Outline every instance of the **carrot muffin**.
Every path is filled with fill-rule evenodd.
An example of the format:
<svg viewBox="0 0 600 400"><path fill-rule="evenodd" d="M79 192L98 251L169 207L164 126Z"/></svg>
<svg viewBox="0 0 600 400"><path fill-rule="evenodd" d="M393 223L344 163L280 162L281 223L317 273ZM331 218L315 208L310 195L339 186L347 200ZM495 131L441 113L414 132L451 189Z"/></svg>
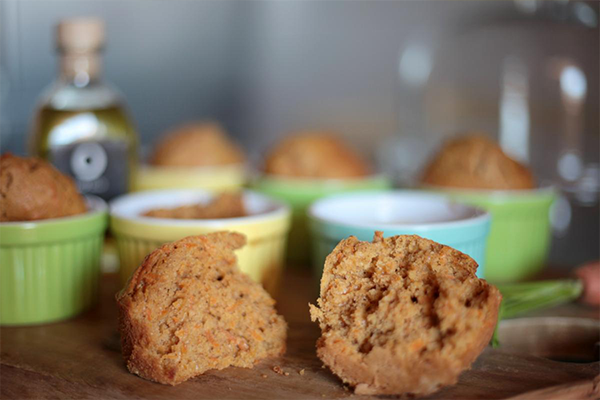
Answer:
<svg viewBox="0 0 600 400"><path fill-rule="evenodd" d="M5 154L0 157L0 221L30 221L69 216L83 213L87 210L84 198L79 193L72 179L64 175L46 161L36 158L22 158L9 154Z"/></svg>
<svg viewBox="0 0 600 400"><path fill-rule="evenodd" d="M535 182L532 174L528 168L506 155L498 144L483 135L471 134L448 141L428 165L422 178L422 182L429 185L459 188L508 190L513 189L530 189L535 187Z"/></svg>
<svg viewBox="0 0 600 400"><path fill-rule="evenodd" d="M261 359L282 355L285 351L286 322L275 310L274 301L260 285L238 270L234 250L241 248L245 243L245 237L239 233L220 232L201 236L191 236L162 246L147 256L125 287L117 296L122 349L129 371L144 378L165 384L175 385L212 369L221 369L231 366L250 368Z"/></svg>
<svg viewBox="0 0 600 400"><path fill-rule="evenodd" d="M158 144L150 160L151 164L158 166L175 166L179 167L212 166L238 164L245 162L245 157L240 147L230 139L219 124L210 122L189 123L168 132Z"/></svg>
<svg viewBox="0 0 600 400"><path fill-rule="evenodd" d="M151 210L143 214L143 216L158 218L183 219L210 219L233 218L246 216L246 212L241 193L222 193L206 204L200 204L186 205L174 208L157 209Z"/></svg>
<svg viewBox="0 0 600 400"><path fill-rule="evenodd" d="M333 134L326 132L302 132L284 139L267 155L265 163L265 172L269 174L291 177L318 178L352 178L363 177L370 174L371 168L358 154Z"/></svg>
<svg viewBox="0 0 600 400"><path fill-rule="evenodd" d="M443 386L456 383L460 373L469 367L489 342L496 325L501 296L497 289L475 275L477 263L468 256L451 248L414 235L403 235L384 238L382 232L376 232L373 242L362 242L353 237L341 241L326 259L317 306L309 305L312 319L319 322L322 334L317 343L317 354L324 363L345 382L354 387L357 394L400 394L427 395Z"/></svg>

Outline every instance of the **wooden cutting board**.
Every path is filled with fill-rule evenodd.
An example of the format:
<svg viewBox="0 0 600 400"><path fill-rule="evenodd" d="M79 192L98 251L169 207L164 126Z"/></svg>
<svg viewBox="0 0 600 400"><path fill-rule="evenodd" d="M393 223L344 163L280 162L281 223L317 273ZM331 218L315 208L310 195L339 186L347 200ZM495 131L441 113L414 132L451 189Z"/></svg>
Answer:
<svg viewBox="0 0 600 400"><path fill-rule="evenodd" d="M95 309L77 318L64 322L35 327L1 328L0 397L4 399L19 398L106 398L198 399L211 398L238 399L363 398L367 396L356 396L325 368L315 354L314 344L319 334L318 327L309 321L307 304L310 299L311 280L307 275L296 271L287 273L278 307L289 323L288 351L284 357L263 362L252 369L231 368L221 371L211 372L175 387L165 386L144 380L127 372L119 351L119 340L116 329L116 308L113 295L118 290L116 276L106 275L103 280L101 302ZM484 399L565 399L578 398L585 399L600 398L599 363L575 363L559 362L526 354L487 348L470 370L463 373L457 385L445 388L428 398ZM599 311L573 306L565 312L573 315L596 317ZM273 367L280 367L284 374L275 373Z"/></svg>

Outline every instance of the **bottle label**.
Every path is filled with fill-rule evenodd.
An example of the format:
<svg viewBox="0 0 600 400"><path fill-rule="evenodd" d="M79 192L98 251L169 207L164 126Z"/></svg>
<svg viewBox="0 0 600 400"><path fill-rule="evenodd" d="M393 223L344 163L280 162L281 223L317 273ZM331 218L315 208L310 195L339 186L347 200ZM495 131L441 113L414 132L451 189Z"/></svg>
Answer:
<svg viewBox="0 0 600 400"><path fill-rule="evenodd" d="M117 141L89 141L51 148L49 156L52 162L60 171L72 177L81 193L99 196L105 200L109 200L128 191L129 175L128 147L126 143Z"/></svg>

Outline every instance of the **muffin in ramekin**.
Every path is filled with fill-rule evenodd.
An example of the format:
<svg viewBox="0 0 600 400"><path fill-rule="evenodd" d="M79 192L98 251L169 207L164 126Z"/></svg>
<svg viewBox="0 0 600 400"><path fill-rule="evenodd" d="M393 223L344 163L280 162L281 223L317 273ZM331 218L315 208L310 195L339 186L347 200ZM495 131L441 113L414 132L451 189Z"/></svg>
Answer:
<svg viewBox="0 0 600 400"><path fill-rule="evenodd" d="M88 211L79 215L35 221L19 222L0 222L0 325L22 325L52 322L72 317L86 310L96 303L98 295L101 257L107 223L107 206L101 198L87 196Z"/></svg>
<svg viewBox="0 0 600 400"><path fill-rule="evenodd" d="M265 156L264 175L253 182L252 186L257 190L287 202L292 207L292 225L289 237L288 260L292 263L301 265L309 263L310 255L309 231L307 224L306 212L311 203L318 199L332 194L391 188L391 182L385 176L374 173L369 163L334 133L321 131L297 132L282 140Z"/></svg>
<svg viewBox="0 0 600 400"><path fill-rule="evenodd" d="M193 188L209 190L214 192L240 190L246 180L245 155L240 146L230 139L224 129L218 123L205 121L189 123L177 127L166 133L156 145L147 163L139 167L135 173L132 184L132 191L175 188Z"/></svg>
<svg viewBox="0 0 600 400"><path fill-rule="evenodd" d="M101 255L107 220L106 215L107 207L102 199L90 196L86 199L80 196L72 180L63 175L48 163L36 158L24 158L4 154L0 159L0 271L0 325L21 325L45 323L72 317L89 308L97 300Z"/></svg>
<svg viewBox="0 0 600 400"><path fill-rule="evenodd" d="M528 168L506 155L496 143L482 135L471 134L448 141L433 158L429 163L421 179L421 185L425 189L445 194L456 200L466 202L483 208L490 212L492 220L486 256L486 279L495 282L511 282L527 279L537 274L546 263L551 238L550 209L555 197L555 191L552 187L538 188L532 173Z"/></svg>
<svg viewBox="0 0 600 400"><path fill-rule="evenodd" d="M228 218L195 219L154 217L147 215L158 209L171 209L209 203L216 197L208 191L189 190L160 190L129 194L113 200L110 205L110 221L111 229L116 239L120 263L120 275L124 284L140 264L146 255L161 245L188 236L220 231L235 231L247 236L247 245L237 251L240 269L265 287L271 294L276 291L284 260L285 248L290 222L290 211L288 206L267 196L245 190L241 195L246 215Z"/></svg>

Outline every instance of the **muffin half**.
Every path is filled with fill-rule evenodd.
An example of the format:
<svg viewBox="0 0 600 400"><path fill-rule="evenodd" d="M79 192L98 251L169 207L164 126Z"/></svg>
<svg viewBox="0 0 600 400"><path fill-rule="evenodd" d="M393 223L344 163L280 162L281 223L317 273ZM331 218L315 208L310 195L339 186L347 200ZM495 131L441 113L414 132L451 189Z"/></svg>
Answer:
<svg viewBox="0 0 600 400"><path fill-rule="evenodd" d="M201 236L192 236L164 245L148 255L121 293L116 296L120 312L120 325L122 350L129 371L144 378L165 384L175 385L212 369L221 369L232 366L249 368L262 359L281 355L285 352L286 324L283 318L276 313L274 306L275 302L260 285L238 270L234 250L244 246L245 237L239 233L220 232Z"/></svg>
<svg viewBox="0 0 600 400"><path fill-rule="evenodd" d="M372 243L360 241L354 237L342 240L327 258L325 263L318 306L310 305L311 318L319 322L322 334L317 344L317 354L326 365L345 382L354 387L357 394L429 394L443 386L456 383L460 373L469 367L489 342L496 324L501 295L495 287L476 277L477 263L468 256L451 248L414 235L403 235L384 238L382 232L377 232Z"/></svg>

